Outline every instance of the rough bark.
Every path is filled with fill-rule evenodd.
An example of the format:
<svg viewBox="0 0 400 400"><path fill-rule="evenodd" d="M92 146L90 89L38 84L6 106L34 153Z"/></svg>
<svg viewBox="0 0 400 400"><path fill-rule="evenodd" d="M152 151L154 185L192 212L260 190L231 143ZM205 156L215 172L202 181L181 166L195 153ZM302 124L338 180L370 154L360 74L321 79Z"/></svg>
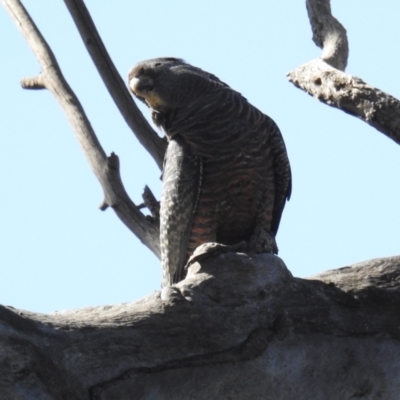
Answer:
<svg viewBox="0 0 400 400"><path fill-rule="evenodd" d="M309 280L294 278L279 258L271 255L250 256L238 253L228 253L194 263L189 270L188 277L178 284L151 295L135 303L60 312L48 315L36 314L4 307L0 313L0 392L9 400L22 398L37 399L258 399L397 399L400 388L400 257L377 260L324 273Z"/></svg>
<svg viewBox="0 0 400 400"><path fill-rule="evenodd" d="M342 25L331 15L330 0L306 0L307 8L313 34L313 41L323 50L320 58L311 61L299 67L288 74L289 81L312 96L326 104L339 109L364 121L396 142L400 145L400 101L386 93L365 83L361 79L343 72L347 63L348 55L348 46L346 32Z"/></svg>
<svg viewBox="0 0 400 400"><path fill-rule="evenodd" d="M102 186L104 193L104 201L100 207L103 211L108 207L112 207L121 220L156 256L160 257L159 240L159 228L158 224L145 216L129 197L124 188L120 175L118 157L113 153L107 157L78 99L66 81L53 53L38 29L19 0L2 0L5 7L10 14L35 54L41 66L41 76L23 79L21 83L25 89L48 89L55 97L64 111L94 173Z"/></svg>
<svg viewBox="0 0 400 400"><path fill-rule="evenodd" d="M399 100L384 92L367 84L360 79L340 71L332 67L319 58L304 65L289 73L289 79L293 84L324 103L328 105L339 109L364 121L393 140L400 145L400 104Z"/></svg>

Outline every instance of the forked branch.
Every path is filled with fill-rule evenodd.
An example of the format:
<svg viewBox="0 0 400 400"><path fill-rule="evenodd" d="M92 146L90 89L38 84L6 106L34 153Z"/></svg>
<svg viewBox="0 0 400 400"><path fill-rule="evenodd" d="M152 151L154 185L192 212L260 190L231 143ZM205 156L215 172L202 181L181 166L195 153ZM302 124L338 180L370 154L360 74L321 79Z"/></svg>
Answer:
<svg viewBox="0 0 400 400"><path fill-rule="evenodd" d="M39 77L22 79L22 87L29 89L46 88L54 95L66 114L76 136L94 173L102 186L105 198L101 209L112 207L118 216L131 231L151 250L159 257L159 227L144 216L137 206L132 202L125 190L120 177L118 157L114 154L107 157L78 99L64 78L53 53L38 29L19 0L2 0L3 4L12 17L39 61L42 71Z"/></svg>
<svg viewBox="0 0 400 400"><path fill-rule="evenodd" d="M346 32L342 25L331 15L330 0L307 0L306 4L313 33L313 40L323 50L321 57L304 64L288 74L289 81L302 90L326 104L339 109L364 121L396 142L400 145L400 101L386 93L365 83L361 79L343 72L347 63L348 53L348 46Z"/></svg>

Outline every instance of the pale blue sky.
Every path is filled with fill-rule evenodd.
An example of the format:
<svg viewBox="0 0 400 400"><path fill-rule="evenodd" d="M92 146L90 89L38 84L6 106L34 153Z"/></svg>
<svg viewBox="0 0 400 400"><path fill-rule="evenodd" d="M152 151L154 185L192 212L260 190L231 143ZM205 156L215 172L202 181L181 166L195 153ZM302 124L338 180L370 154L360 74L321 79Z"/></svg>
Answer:
<svg viewBox="0 0 400 400"><path fill-rule="evenodd" d="M273 118L280 127L286 143L293 172L292 200L287 204L277 238L281 256L294 275L304 277L326 270L377 257L400 254L400 187L398 173L400 169L400 147L361 121L320 103L288 83L286 73L321 53L311 40L311 31L303 1L189 1L113 2L90 0L86 4L118 69L124 78L132 65L144 59L160 56L177 56L216 75L247 97L251 103ZM40 73L37 61L7 13L0 6L0 89L1 93L0 176L0 304L41 312L133 301L159 289L161 276L159 261L128 231L111 210L100 212L98 206L102 200L102 189L88 166L63 112L48 91L25 91L20 88L19 79ZM124 183L133 200L138 202L143 188L147 183L158 196L161 189L160 172L129 130L109 97L62 1L29 0L24 3L54 51L66 78L80 99L106 152L116 152L120 157ZM400 57L396 44L400 39L400 2L360 0L344 2L332 1L333 12L347 28L350 45L348 72L400 98L400 83L398 76Z"/></svg>

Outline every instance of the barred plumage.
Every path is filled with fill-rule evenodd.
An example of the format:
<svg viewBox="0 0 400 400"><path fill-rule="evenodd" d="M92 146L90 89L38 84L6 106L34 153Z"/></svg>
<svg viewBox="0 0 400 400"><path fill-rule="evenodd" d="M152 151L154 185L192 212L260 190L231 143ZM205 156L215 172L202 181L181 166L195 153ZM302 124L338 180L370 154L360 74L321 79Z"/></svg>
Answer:
<svg viewBox="0 0 400 400"><path fill-rule="evenodd" d="M252 105L240 94L211 74L175 58L160 58L141 62L132 69L129 75L130 85L133 93L151 108L154 122L164 130L169 140L169 144L164 163L163 186L160 214L160 239L165 286L178 282L185 277L184 265L197 246L207 242L216 242L228 245L234 245L241 241L247 241L249 251L260 252L277 252L275 239L284 206L291 193L291 172L284 141L276 124Z"/></svg>

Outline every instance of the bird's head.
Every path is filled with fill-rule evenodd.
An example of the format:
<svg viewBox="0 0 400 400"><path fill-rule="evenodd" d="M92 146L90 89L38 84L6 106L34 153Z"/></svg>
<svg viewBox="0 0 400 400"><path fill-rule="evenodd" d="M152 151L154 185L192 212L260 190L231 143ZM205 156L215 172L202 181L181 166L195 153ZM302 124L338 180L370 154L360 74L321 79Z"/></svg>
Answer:
<svg viewBox="0 0 400 400"><path fill-rule="evenodd" d="M156 113L163 113L184 107L194 102L198 102L201 97L206 95L212 86L218 85L227 86L216 77L198 68L192 66L181 59L168 57L170 58L159 58L143 61L135 65L129 72L129 86L133 94L142 101ZM214 84L209 85L210 81Z"/></svg>
<svg viewBox="0 0 400 400"><path fill-rule="evenodd" d="M143 61L135 65L130 71L128 76L130 89L135 96L153 110L160 112L170 108L171 98L168 88L170 86L171 76L170 70L172 66L180 65L184 63L182 60L174 58L160 58Z"/></svg>

